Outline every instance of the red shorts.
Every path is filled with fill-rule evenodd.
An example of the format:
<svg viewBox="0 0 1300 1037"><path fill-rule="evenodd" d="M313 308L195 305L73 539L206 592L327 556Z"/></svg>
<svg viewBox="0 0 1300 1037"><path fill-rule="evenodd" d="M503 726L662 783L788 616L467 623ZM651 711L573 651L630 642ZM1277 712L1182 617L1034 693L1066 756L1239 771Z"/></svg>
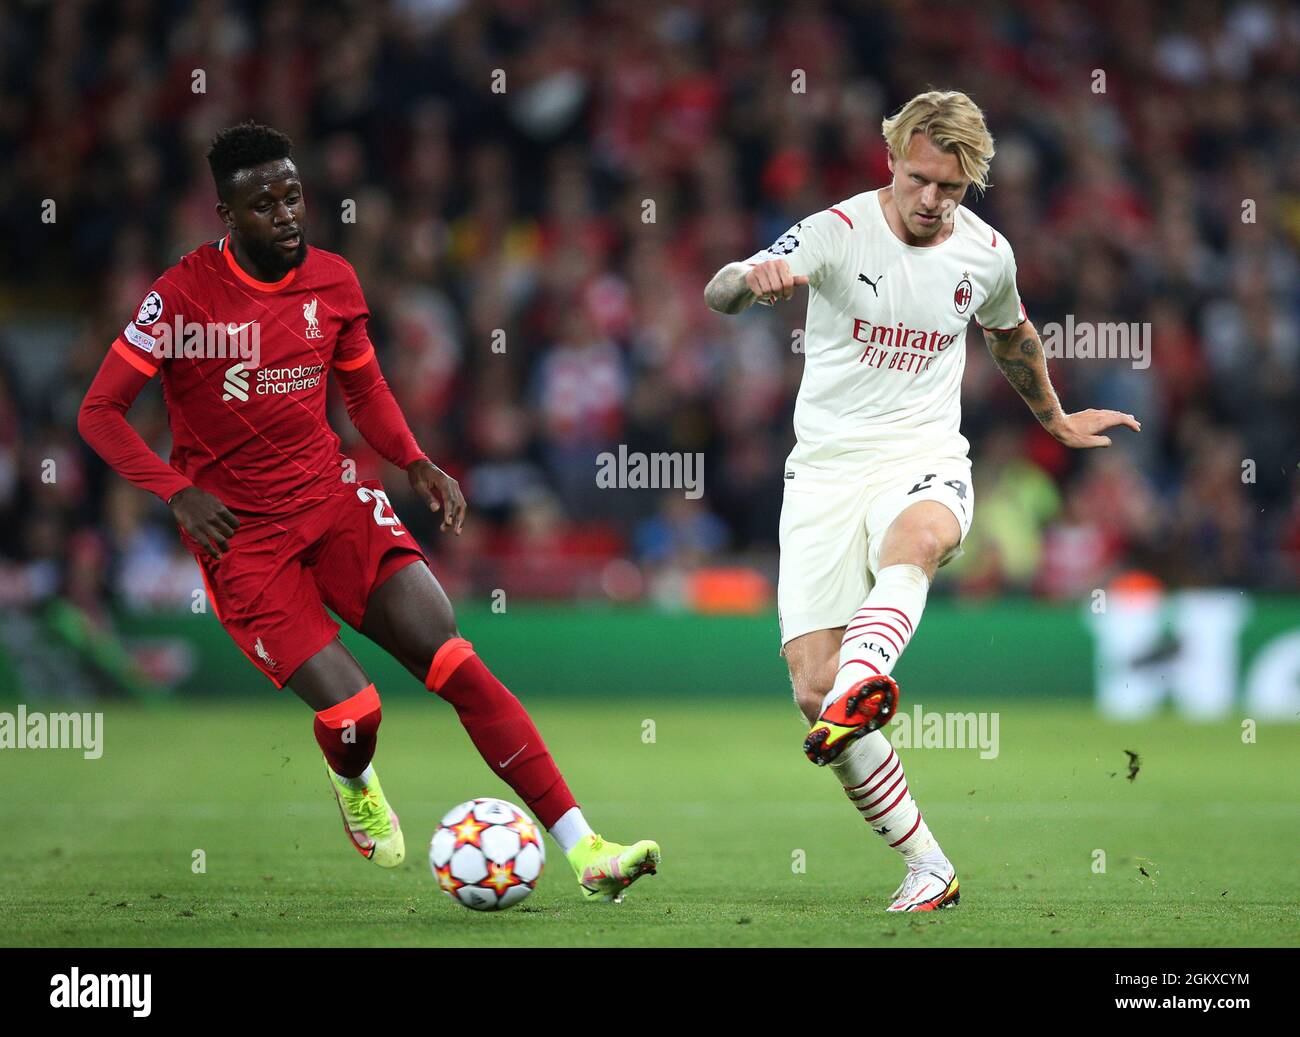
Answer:
<svg viewBox="0 0 1300 1037"><path fill-rule="evenodd" d="M354 629L360 627L371 592L399 568L427 559L409 531L400 523L377 479L356 484L292 517L243 525L229 541L229 548L220 560L214 559L183 529L182 540L198 561L209 599L218 620L250 661L281 689L299 666L337 637L339 626L326 611L327 607Z"/></svg>

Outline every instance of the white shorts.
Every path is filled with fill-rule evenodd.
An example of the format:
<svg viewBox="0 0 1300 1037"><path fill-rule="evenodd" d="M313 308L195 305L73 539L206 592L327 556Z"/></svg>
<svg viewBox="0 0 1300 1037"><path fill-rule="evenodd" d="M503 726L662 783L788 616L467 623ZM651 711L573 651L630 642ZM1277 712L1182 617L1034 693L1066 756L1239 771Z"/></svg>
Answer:
<svg viewBox="0 0 1300 1037"><path fill-rule="evenodd" d="M946 459L921 462L907 469L908 474L854 481L788 465L780 524L778 603L782 645L810 631L843 627L866 598L873 584L885 531L910 504L928 499L947 506L959 522L963 542L973 519L974 495L969 460ZM959 543L939 564L945 564L963 553Z"/></svg>

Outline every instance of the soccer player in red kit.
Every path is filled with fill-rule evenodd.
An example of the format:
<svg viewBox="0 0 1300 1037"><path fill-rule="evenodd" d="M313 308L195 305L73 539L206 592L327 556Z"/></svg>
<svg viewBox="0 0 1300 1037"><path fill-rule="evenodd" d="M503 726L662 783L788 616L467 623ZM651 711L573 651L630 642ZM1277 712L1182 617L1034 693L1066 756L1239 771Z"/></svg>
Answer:
<svg viewBox="0 0 1300 1037"><path fill-rule="evenodd" d="M388 461L404 469L415 493L442 517L441 529L461 533L467 508L458 483L422 454L380 370L367 331L368 310L356 274L342 257L307 244L303 190L287 136L252 121L218 132L208 154L226 235L193 250L154 282L135 318L112 344L82 404L77 425L83 437L119 474L168 503L198 564L215 614L242 652L278 688L287 686L315 712L314 729L349 838L362 855L387 868L404 860L404 839L372 765L382 708L374 685L341 641L326 607L390 653L432 691L450 703L488 766L511 786L566 853L587 899L619 900L634 879L655 872L661 851L651 840L625 846L605 841L590 828L522 703L497 680L458 631L452 607L417 544L394 512L379 481L354 482L326 416L326 380L332 371L342 389L350 418L367 442ZM125 413L143 387L160 372L173 442L170 465L156 456L126 421Z"/></svg>

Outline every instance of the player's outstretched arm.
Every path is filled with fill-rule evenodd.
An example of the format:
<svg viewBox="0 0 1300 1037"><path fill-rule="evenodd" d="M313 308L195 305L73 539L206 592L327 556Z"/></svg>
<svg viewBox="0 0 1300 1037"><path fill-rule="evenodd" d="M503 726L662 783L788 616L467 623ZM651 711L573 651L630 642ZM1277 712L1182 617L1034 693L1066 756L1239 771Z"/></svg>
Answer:
<svg viewBox="0 0 1300 1037"><path fill-rule="evenodd" d="M1111 438L1100 433L1121 425L1140 432L1140 424L1133 415L1111 410L1090 409L1072 413L1065 413L1049 378L1045 353L1036 330L1030 321L1025 320L1015 328L1004 331L984 329L985 340L993 359L1012 386L1026 403L1042 426L1061 443L1072 448L1109 447Z"/></svg>
<svg viewBox="0 0 1300 1037"><path fill-rule="evenodd" d="M713 311L724 314L739 313L756 302L771 306L779 299L791 299L795 287L809 284L807 276L793 275L786 260L776 259L752 265L742 262L731 263L719 270L706 287L704 295L706 304Z"/></svg>

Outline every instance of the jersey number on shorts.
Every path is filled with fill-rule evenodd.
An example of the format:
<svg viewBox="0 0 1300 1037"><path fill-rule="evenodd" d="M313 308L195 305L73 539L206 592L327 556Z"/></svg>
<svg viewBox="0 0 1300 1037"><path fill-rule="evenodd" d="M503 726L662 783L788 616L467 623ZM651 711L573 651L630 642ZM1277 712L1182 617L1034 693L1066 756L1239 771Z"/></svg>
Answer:
<svg viewBox="0 0 1300 1037"><path fill-rule="evenodd" d="M967 488L965 482L958 480L947 480L942 484L953 489L959 500L965 500L967 493ZM936 478L936 474L928 474L908 492L909 495L929 489L932 480Z"/></svg>
<svg viewBox="0 0 1300 1037"><path fill-rule="evenodd" d="M374 502L373 518L378 526L385 527L397 526L400 522L393 510L386 492L382 490L374 490L367 487L358 487L356 491L357 497L364 503ZM386 509L389 514L384 514Z"/></svg>

